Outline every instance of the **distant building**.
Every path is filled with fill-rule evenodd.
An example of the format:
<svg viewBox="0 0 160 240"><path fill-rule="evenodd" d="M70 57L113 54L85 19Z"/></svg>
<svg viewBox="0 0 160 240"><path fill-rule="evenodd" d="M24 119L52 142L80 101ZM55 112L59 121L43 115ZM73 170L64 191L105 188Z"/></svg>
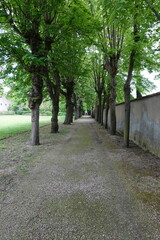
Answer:
<svg viewBox="0 0 160 240"><path fill-rule="evenodd" d="M0 99L0 113L3 113L8 112L8 107L13 104L13 101L9 100L4 96L3 95Z"/></svg>

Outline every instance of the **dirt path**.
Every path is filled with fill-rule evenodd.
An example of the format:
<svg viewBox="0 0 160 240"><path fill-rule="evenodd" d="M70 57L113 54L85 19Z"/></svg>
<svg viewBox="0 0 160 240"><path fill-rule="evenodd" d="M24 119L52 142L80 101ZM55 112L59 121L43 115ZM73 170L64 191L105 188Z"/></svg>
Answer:
<svg viewBox="0 0 160 240"><path fill-rule="evenodd" d="M31 158L32 160L27 172L15 171L12 174L12 187L8 187L1 202L0 223L0 240L106 240L160 240L160 231L159 198L160 194L158 169L159 165L159 159L152 157L148 154L144 154L138 150L132 149L126 150L119 143L120 137L110 137L109 134L90 118L77 120L72 126L64 126L62 134L52 137L44 131L42 134L44 141L40 147L25 147L25 138L22 142L20 154L22 160Z"/></svg>

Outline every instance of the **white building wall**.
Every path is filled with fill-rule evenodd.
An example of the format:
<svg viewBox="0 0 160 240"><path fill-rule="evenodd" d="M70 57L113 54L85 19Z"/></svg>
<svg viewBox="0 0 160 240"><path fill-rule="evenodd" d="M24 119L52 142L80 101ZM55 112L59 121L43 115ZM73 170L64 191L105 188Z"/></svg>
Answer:
<svg viewBox="0 0 160 240"><path fill-rule="evenodd" d="M8 107L12 104L13 104L13 101L9 100L4 96L3 95L0 99L0 113L4 113L8 111Z"/></svg>

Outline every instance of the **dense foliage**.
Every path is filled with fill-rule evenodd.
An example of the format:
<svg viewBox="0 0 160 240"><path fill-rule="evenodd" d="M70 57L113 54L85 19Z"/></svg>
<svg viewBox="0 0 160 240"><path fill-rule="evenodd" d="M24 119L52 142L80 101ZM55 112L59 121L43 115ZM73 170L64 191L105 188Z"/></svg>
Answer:
<svg viewBox="0 0 160 240"><path fill-rule="evenodd" d="M81 116L84 110L91 110L96 109L96 118L99 123L103 123L103 108L110 109L111 113L111 133L116 134L116 120L115 107L116 103L124 101L128 104L133 97L131 94L132 89L136 89L138 97L145 93L149 92L153 87L152 83L142 75L142 70L154 71L158 71L160 65L159 60L158 42L159 40L159 8L158 0L145 0L141 1L121 0L49 0L1 0L0 5L0 23L1 27L0 36L0 59L1 69L0 78L3 79L3 85L10 88L9 95L11 98L16 99L19 104L24 103L29 99L29 106L32 112L32 120L35 124L32 127L32 144L39 144L38 128L39 114L39 108L43 100L47 101L51 101L52 117L51 132L58 133L58 119L59 105L66 111L66 116L65 123L70 124L73 120L73 115L77 118ZM0 94L2 91L2 83L0 86Z"/></svg>

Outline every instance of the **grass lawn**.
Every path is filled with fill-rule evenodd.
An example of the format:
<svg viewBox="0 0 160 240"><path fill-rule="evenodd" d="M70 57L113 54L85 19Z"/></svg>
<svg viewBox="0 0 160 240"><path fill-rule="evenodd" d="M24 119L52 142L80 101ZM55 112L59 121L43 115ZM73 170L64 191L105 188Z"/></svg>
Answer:
<svg viewBox="0 0 160 240"><path fill-rule="evenodd" d="M31 116L25 115L0 115L0 139L6 138L13 135L21 132L28 131L31 129ZM40 126L42 126L50 124L51 118L51 116L40 116ZM59 117L59 120L62 121L64 117L60 116L62 117Z"/></svg>

